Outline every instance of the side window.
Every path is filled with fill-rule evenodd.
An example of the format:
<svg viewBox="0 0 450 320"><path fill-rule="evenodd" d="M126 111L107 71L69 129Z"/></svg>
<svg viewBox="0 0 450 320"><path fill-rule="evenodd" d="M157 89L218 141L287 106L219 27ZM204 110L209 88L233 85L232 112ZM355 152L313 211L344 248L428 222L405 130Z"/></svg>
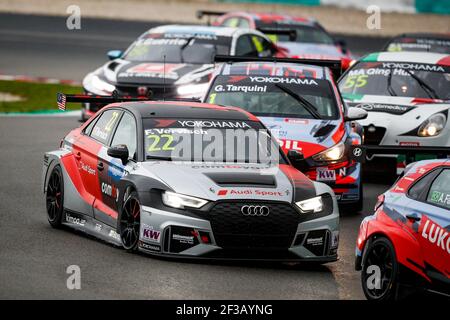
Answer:
<svg viewBox="0 0 450 320"><path fill-rule="evenodd" d="M418 181L411 187L410 188L408 192L408 196L413 199L419 201L426 201L426 194L430 185L432 182L438 175L440 171L439 169L436 169L428 173Z"/></svg>
<svg viewBox="0 0 450 320"><path fill-rule="evenodd" d="M222 24L222 26L229 27L239 27L239 18L234 17L230 17L230 18L225 19Z"/></svg>
<svg viewBox="0 0 450 320"><path fill-rule="evenodd" d="M251 37L248 35L243 35L238 38L236 45L236 55L239 56L257 56L257 51L256 53L255 48L253 45Z"/></svg>
<svg viewBox="0 0 450 320"><path fill-rule="evenodd" d="M239 27L242 28L250 28L250 24L248 19L244 18L240 18L239 21Z"/></svg>
<svg viewBox="0 0 450 320"><path fill-rule="evenodd" d="M84 132L86 135L90 135L94 126L96 123L99 117L98 115L95 119L94 119L85 127Z"/></svg>
<svg viewBox="0 0 450 320"><path fill-rule="evenodd" d="M118 121L121 111L115 110L108 110L103 113L95 124L90 135L93 138L103 144L107 144L113 132L113 130Z"/></svg>
<svg viewBox="0 0 450 320"><path fill-rule="evenodd" d="M272 54L272 46L270 42L263 38L258 36L253 35L252 37L252 41L254 46L255 47L257 52L257 56L262 57L270 57Z"/></svg>
<svg viewBox="0 0 450 320"><path fill-rule="evenodd" d="M136 144L137 136L136 123L134 117L127 113L125 113L120 122L117 128L111 144L113 146L121 144L126 144L129 151L130 157L136 159Z"/></svg>
<svg viewBox="0 0 450 320"><path fill-rule="evenodd" d="M426 201L431 204L450 209L450 169L444 169L439 175L432 184L428 193Z"/></svg>

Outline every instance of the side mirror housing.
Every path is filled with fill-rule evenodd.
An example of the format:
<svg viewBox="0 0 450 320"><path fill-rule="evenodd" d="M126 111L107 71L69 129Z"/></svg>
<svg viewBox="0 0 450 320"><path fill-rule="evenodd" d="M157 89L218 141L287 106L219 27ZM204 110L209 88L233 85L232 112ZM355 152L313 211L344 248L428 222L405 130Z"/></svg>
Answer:
<svg viewBox="0 0 450 320"><path fill-rule="evenodd" d="M346 54L347 52L347 45L346 41L342 39L339 39L335 41L335 44L340 47L340 48L342 52L342 53Z"/></svg>
<svg viewBox="0 0 450 320"><path fill-rule="evenodd" d="M123 51L119 50L111 50L107 52L107 55L110 60L118 59L119 58L123 55Z"/></svg>
<svg viewBox="0 0 450 320"><path fill-rule="evenodd" d="M124 165L128 162L129 155L129 151L126 145L120 144L122 145L111 146L113 147L108 148L107 153L110 157L117 158L121 160Z"/></svg>
<svg viewBox="0 0 450 320"><path fill-rule="evenodd" d="M288 151L287 156L292 163L293 164L295 165L300 163L304 161L304 156L300 151L291 149L291 150Z"/></svg>
<svg viewBox="0 0 450 320"><path fill-rule="evenodd" d="M347 113L344 117L344 121L352 121L366 119L368 115L367 111L361 108L354 107L350 107L347 109Z"/></svg>

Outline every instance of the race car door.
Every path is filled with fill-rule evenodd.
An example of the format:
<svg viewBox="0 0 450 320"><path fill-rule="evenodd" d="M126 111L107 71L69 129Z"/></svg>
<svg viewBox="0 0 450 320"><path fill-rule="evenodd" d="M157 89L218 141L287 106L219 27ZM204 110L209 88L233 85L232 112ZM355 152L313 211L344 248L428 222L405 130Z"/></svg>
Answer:
<svg viewBox="0 0 450 320"><path fill-rule="evenodd" d="M411 213L406 215L407 218L417 220L412 226L413 232L419 242L425 263L424 267L429 276L440 279L442 276L449 281L450 275L450 168L441 170L434 179L432 183L425 186L423 191L418 199L411 201L408 206L411 210ZM414 192L413 187L409 190Z"/></svg>
<svg viewBox="0 0 450 320"><path fill-rule="evenodd" d="M100 184L100 197L97 198L94 206L94 214L96 219L104 222L112 226L115 226L118 213L118 202L120 195L118 187L118 183L122 177L126 174L126 167L120 159L114 158L107 155L107 148L99 153L98 166L103 169L99 172ZM129 155L130 161L134 161L136 158L137 133L136 128L136 122L134 116L127 112L124 112L122 117L119 122L109 145L114 146L122 144L126 145L129 151Z"/></svg>
<svg viewBox="0 0 450 320"><path fill-rule="evenodd" d="M74 180L78 191L81 196L92 209L95 199L98 196L99 182L97 163L97 157L103 146L108 140L111 134L111 130L115 118L120 114L116 114L112 111L107 111L93 119L93 120L85 129L83 133L73 142L73 153L77 168L79 180ZM88 212L79 212L90 215L94 214L91 208ZM80 183L75 182L80 181Z"/></svg>

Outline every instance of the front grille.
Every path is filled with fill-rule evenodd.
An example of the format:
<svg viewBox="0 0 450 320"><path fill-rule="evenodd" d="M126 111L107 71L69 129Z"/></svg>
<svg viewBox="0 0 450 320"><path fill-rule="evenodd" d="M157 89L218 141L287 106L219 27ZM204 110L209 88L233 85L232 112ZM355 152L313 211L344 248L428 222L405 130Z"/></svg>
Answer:
<svg viewBox="0 0 450 320"><path fill-rule="evenodd" d="M219 202L211 209L208 215L217 245L225 249L256 249L260 248L269 249L286 249L290 247L294 239L298 224L300 221L300 215L291 205L282 203L254 202ZM270 212L268 216L244 216L241 212L241 207L245 205L264 205L270 208Z"/></svg>
<svg viewBox="0 0 450 320"><path fill-rule="evenodd" d="M371 126L371 129L375 128L375 132L369 132L369 126L364 126L364 144L371 145L379 145L381 142L386 132L386 128L380 127L375 127Z"/></svg>
<svg viewBox="0 0 450 320"><path fill-rule="evenodd" d="M164 86L160 84L154 85L156 84L151 84L147 85L117 85L116 88L120 96L127 95L134 97L140 96L137 91L139 87L143 86L148 88L148 90L152 92L151 98L156 100L166 98L173 98L177 95L175 86L169 85Z"/></svg>

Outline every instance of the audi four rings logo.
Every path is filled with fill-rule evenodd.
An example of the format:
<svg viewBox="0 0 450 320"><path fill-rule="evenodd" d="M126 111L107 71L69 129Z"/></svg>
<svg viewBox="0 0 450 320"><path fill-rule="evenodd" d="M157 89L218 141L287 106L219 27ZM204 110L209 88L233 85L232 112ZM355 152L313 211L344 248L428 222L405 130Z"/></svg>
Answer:
<svg viewBox="0 0 450 320"><path fill-rule="evenodd" d="M246 216L268 216L270 212L270 211L269 207L265 206L257 205L245 205L241 207L241 213Z"/></svg>

